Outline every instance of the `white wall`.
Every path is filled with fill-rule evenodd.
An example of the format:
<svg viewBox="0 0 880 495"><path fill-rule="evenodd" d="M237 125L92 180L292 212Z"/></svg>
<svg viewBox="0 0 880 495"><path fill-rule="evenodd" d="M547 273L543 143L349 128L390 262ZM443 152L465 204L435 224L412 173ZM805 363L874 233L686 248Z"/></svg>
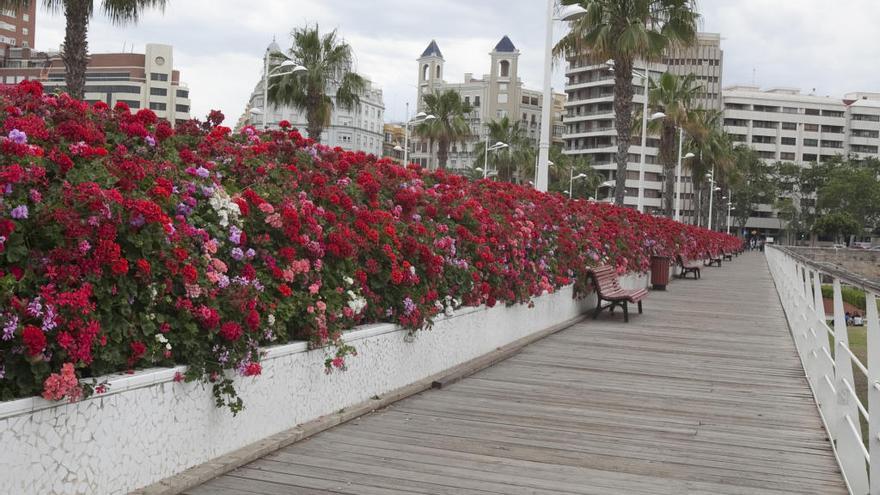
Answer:
<svg viewBox="0 0 880 495"><path fill-rule="evenodd" d="M440 317L431 330L418 332L413 342L405 342L405 331L389 324L365 325L345 334L358 350L358 356L349 359L349 370L325 375L323 350L307 350L304 342L266 349L262 376L237 380L237 387L247 408L235 418L228 410L215 408L210 388L194 383L173 383L173 376L180 368L147 370L131 375L112 375L109 392L74 404L50 403L38 397L0 403L0 491L7 493L101 494L124 493L156 482L187 469L306 422L426 378L490 352L499 347L571 319L596 306L594 296L580 301L573 299L571 286L556 293L536 298L534 309L524 305L466 308L451 317ZM622 282L626 287L645 286L646 277L627 276Z"/></svg>

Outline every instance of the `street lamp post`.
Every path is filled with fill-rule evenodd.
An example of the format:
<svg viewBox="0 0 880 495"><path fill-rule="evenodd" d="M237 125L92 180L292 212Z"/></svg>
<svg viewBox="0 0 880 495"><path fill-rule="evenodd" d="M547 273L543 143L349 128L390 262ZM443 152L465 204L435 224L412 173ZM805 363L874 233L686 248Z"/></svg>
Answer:
<svg viewBox="0 0 880 495"><path fill-rule="evenodd" d="M553 102L551 81L552 77L553 20L572 21L584 15L586 10L578 6L574 6L565 14L558 19L554 19L554 9L556 0L547 0L546 11L545 48L542 113L537 174L535 180L535 189L546 193L549 183L549 162L550 140L552 124L552 110Z"/></svg>
<svg viewBox="0 0 880 495"><path fill-rule="evenodd" d="M495 151L501 149L508 148L507 144L500 141L491 146L488 145L488 135L487 137L484 158L484 164L483 177L484 179L488 177L489 168L489 164L488 159L490 151Z"/></svg>
<svg viewBox="0 0 880 495"><path fill-rule="evenodd" d="M709 210L708 229L712 231L713 215L714 190L721 190L721 188L715 186L716 183L714 179L714 165L712 173L706 174L706 176L709 180L710 188L710 201Z"/></svg>
<svg viewBox="0 0 880 495"><path fill-rule="evenodd" d="M582 173L576 176L573 176L573 169L570 169L570 178L569 195L569 199L573 198L572 197L573 189L573 181L577 179L586 178L587 174Z"/></svg>
<svg viewBox="0 0 880 495"><path fill-rule="evenodd" d="M729 199L728 203L727 224L726 234L730 234L731 215L731 211L735 209L736 208L732 206L732 203Z"/></svg>
<svg viewBox="0 0 880 495"><path fill-rule="evenodd" d="M674 221L681 221L680 210L680 186L682 160L692 158L696 155L690 152L683 156L682 157L682 152L684 136L684 129L680 128L678 159L676 169L676 178L674 195L675 204Z"/></svg>
<svg viewBox="0 0 880 495"><path fill-rule="evenodd" d="M285 59L276 67L270 72L268 66L270 53L267 51L264 61L263 86L263 106L260 113L262 114L262 129L266 131L267 127L268 99L268 83L270 78L276 77L288 74L293 74L305 72L309 69L289 59ZM293 67L291 71L275 72L288 67Z"/></svg>

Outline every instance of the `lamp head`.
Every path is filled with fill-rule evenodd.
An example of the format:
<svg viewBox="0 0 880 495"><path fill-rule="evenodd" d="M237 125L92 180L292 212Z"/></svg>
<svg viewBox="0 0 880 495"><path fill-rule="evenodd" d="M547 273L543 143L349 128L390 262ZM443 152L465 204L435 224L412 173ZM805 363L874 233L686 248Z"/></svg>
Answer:
<svg viewBox="0 0 880 495"><path fill-rule="evenodd" d="M662 112L656 112L650 116L649 120L653 121L661 119L666 118L666 114Z"/></svg>
<svg viewBox="0 0 880 495"><path fill-rule="evenodd" d="M682 158L687 159L693 158L696 156L693 153L689 152Z"/></svg>

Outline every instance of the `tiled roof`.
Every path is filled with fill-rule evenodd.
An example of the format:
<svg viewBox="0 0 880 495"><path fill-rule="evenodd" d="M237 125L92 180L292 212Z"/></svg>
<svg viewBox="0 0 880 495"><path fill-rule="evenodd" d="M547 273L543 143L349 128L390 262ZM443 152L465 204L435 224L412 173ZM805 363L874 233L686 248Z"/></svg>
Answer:
<svg viewBox="0 0 880 495"><path fill-rule="evenodd" d="M514 45L506 34L497 44L494 49L495 52L515 52L516 50Z"/></svg>
<svg viewBox="0 0 880 495"><path fill-rule="evenodd" d="M421 56L422 57L436 56L442 58L443 58L442 54L435 40L432 40L428 46L424 51Z"/></svg>

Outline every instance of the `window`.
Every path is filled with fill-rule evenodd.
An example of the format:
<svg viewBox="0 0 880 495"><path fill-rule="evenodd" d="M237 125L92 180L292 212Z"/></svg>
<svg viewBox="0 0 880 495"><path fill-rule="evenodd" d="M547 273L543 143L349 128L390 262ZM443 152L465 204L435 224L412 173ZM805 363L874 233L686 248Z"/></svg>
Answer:
<svg viewBox="0 0 880 495"><path fill-rule="evenodd" d="M728 119L724 119L724 125L726 126L747 127L748 123L747 120L742 119L738 119L726 118Z"/></svg>
<svg viewBox="0 0 880 495"><path fill-rule="evenodd" d="M155 102L150 102L149 107L152 111L153 110L165 111L167 106L165 103Z"/></svg>
<svg viewBox="0 0 880 495"><path fill-rule="evenodd" d="M782 137L781 139L781 143L782 145L786 145L795 146L796 144L796 138L792 137Z"/></svg>
<svg viewBox="0 0 880 495"><path fill-rule="evenodd" d="M797 130L797 123L791 122L782 122L782 129L785 130Z"/></svg>
<svg viewBox="0 0 880 495"><path fill-rule="evenodd" d="M160 73L151 73L150 76L151 76L151 80L156 81L168 81L168 74Z"/></svg>
<svg viewBox="0 0 880 495"><path fill-rule="evenodd" d="M878 146L866 145L860 145L852 144L851 148L853 152L877 154L878 152Z"/></svg>
<svg viewBox="0 0 880 495"><path fill-rule="evenodd" d="M793 114L797 114L799 113L799 109L794 107L783 107L782 112L784 113Z"/></svg>
<svg viewBox="0 0 880 495"><path fill-rule="evenodd" d="M510 66L510 62L506 60L502 60L499 64L499 76L502 77L509 77Z"/></svg>
<svg viewBox="0 0 880 495"><path fill-rule="evenodd" d="M508 101L508 94L506 93L499 93L497 96L497 102L500 104L506 104Z"/></svg>
<svg viewBox="0 0 880 495"><path fill-rule="evenodd" d="M865 121L876 122L880 122L880 115L853 114L852 115L852 120Z"/></svg>
<svg viewBox="0 0 880 495"><path fill-rule="evenodd" d="M816 162L818 158L816 154L803 154L803 161L808 162Z"/></svg>
<svg viewBox="0 0 880 495"><path fill-rule="evenodd" d="M824 148L842 148L843 146L841 141L823 140L821 142L821 146Z"/></svg>
<svg viewBox="0 0 880 495"><path fill-rule="evenodd" d="M438 79L442 78L441 77L441 66L437 64L435 72L435 77Z"/></svg>
<svg viewBox="0 0 880 495"><path fill-rule="evenodd" d="M429 65L425 64L422 69L422 79L423 81L427 81L429 76L429 72L430 68Z"/></svg>
<svg viewBox="0 0 880 495"><path fill-rule="evenodd" d="M752 135L752 143L769 144L775 144L777 138L771 136Z"/></svg>
<svg viewBox="0 0 880 495"><path fill-rule="evenodd" d="M539 101L537 97L531 97L530 100L531 105L537 106L539 103Z"/></svg>
<svg viewBox="0 0 880 495"><path fill-rule="evenodd" d="M753 127L756 128L761 128L776 129L777 127L777 122L757 120L753 121Z"/></svg>
<svg viewBox="0 0 880 495"><path fill-rule="evenodd" d="M190 108L189 105L185 105L177 104L175 108L176 112L184 113L188 113Z"/></svg>
<svg viewBox="0 0 880 495"><path fill-rule="evenodd" d="M818 145L818 141L817 139L813 139L805 138L803 141L803 145L806 147L817 147Z"/></svg>
<svg viewBox="0 0 880 495"><path fill-rule="evenodd" d="M150 89L150 93L151 95L162 96L167 96L167 89L165 88L157 88L155 87Z"/></svg>
<svg viewBox="0 0 880 495"><path fill-rule="evenodd" d="M809 132L818 132L820 127L816 124L804 124L804 131Z"/></svg>
<svg viewBox="0 0 880 495"><path fill-rule="evenodd" d="M139 109L140 107L140 101L134 100L126 100L120 99L116 102L125 103L131 109Z"/></svg>
<svg viewBox="0 0 880 495"><path fill-rule="evenodd" d="M805 115L820 115L820 113L819 109L811 108L805 108Z"/></svg>
<svg viewBox="0 0 880 495"><path fill-rule="evenodd" d="M775 153L776 152L768 151L759 151L757 152L760 158L765 159L774 159L776 158Z"/></svg>
<svg viewBox="0 0 880 495"><path fill-rule="evenodd" d="M526 105L530 104L530 100L528 96L523 96L522 99L522 104Z"/></svg>
<svg viewBox="0 0 880 495"><path fill-rule="evenodd" d="M480 96L474 96L474 101L473 106L476 107L480 107Z"/></svg>
<svg viewBox="0 0 880 495"><path fill-rule="evenodd" d="M833 126L823 125L820 130L824 133L843 133L843 127L839 126Z"/></svg>
<svg viewBox="0 0 880 495"><path fill-rule="evenodd" d="M88 85L83 89L87 93L123 93L140 94L140 88L135 86L111 85Z"/></svg>
<svg viewBox="0 0 880 495"><path fill-rule="evenodd" d="M845 116L843 111L823 110L822 109L821 114L822 116L833 117L841 117Z"/></svg>
<svg viewBox="0 0 880 495"><path fill-rule="evenodd" d="M29 33L29 29L27 28L22 28L22 34L24 35L28 35Z"/></svg>
<svg viewBox="0 0 880 495"><path fill-rule="evenodd" d="M853 129L851 131L853 137L876 138L878 138L878 131L873 130Z"/></svg>
<svg viewBox="0 0 880 495"><path fill-rule="evenodd" d="M182 90L178 89L176 92L176 97L179 98L188 98L189 93L188 90Z"/></svg>
<svg viewBox="0 0 880 495"><path fill-rule="evenodd" d="M780 159L783 160L794 161L795 159L795 153L791 152L782 152L780 155Z"/></svg>

